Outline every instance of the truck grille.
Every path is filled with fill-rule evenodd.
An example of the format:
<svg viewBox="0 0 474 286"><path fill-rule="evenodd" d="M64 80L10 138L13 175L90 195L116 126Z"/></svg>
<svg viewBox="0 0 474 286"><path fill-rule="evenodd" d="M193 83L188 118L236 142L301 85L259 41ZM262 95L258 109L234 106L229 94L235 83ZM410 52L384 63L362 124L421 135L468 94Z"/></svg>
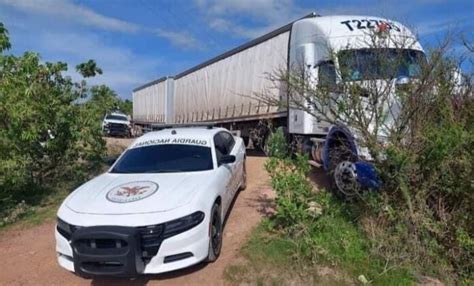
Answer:
<svg viewBox="0 0 474 286"><path fill-rule="evenodd" d="M119 131L123 131L127 129L129 127L125 124L115 123L109 123L109 125L108 125L110 130Z"/></svg>

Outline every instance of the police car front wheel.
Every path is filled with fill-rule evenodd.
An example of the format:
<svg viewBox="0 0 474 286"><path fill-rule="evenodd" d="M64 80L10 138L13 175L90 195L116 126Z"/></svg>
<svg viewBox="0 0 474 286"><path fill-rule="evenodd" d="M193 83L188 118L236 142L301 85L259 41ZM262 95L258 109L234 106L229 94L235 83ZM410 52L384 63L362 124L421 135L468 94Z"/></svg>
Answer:
<svg viewBox="0 0 474 286"><path fill-rule="evenodd" d="M218 257L221 251L222 243L222 222L220 214L220 207L216 202L212 208L211 212L210 225L209 250L207 261L211 262L215 261Z"/></svg>

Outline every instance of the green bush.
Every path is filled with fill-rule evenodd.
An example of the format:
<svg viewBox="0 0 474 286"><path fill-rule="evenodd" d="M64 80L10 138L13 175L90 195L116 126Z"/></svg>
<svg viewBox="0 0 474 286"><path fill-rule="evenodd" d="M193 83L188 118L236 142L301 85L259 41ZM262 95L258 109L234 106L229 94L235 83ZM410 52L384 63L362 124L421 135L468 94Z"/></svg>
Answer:
<svg viewBox="0 0 474 286"><path fill-rule="evenodd" d="M275 260L273 246L279 246L281 241L292 247L287 247L286 252L279 252L279 264L291 264L288 259L308 268L324 265L337 266L339 271L349 275L354 282L359 275L376 285L411 285L413 281L413 274L401 265L396 267L390 263L386 262L379 254L371 251L371 243L365 235L363 230L355 222L353 205L337 200L328 192L314 189L308 177L310 171L307 157L299 155L292 159L288 158L281 159L273 157L268 159L265 166L270 175L272 186L276 193L275 206L275 214L264 224L270 232L270 236L251 240L246 248L259 248L246 254L251 261L261 260L260 263L268 263ZM263 243L267 246L256 246ZM282 254L286 259L281 259Z"/></svg>
<svg viewBox="0 0 474 286"><path fill-rule="evenodd" d="M271 157L273 157L283 159L288 157L289 155L289 150L286 138L282 127L280 127L270 134L267 140L267 151Z"/></svg>
<svg viewBox="0 0 474 286"><path fill-rule="evenodd" d="M423 89L417 93L409 90L418 100L417 116L410 119L411 131L401 140L392 137L385 152L386 160L378 165L385 182L383 191L375 206L362 201L359 208L363 209L361 217L367 223L363 226L371 236L375 251L380 255L388 257L397 263L410 263L421 272L439 276L449 282L473 281L474 263L474 254L472 246L474 227L474 213L471 208L474 204L473 172L474 152L474 104L469 80L461 91L449 78L449 72L453 63L451 59L442 58L431 71L433 84L437 88Z"/></svg>
<svg viewBox="0 0 474 286"><path fill-rule="evenodd" d="M273 222L278 227L292 233L296 233L305 228L304 226L319 215L318 207L313 200L314 194L311 186L306 177L306 172L296 167L289 159L283 160L272 158L267 161L265 166L271 177L271 183L272 187L276 193L276 211Z"/></svg>
<svg viewBox="0 0 474 286"><path fill-rule="evenodd" d="M10 46L7 31L0 22L0 216L4 222L10 222L19 217L32 205L38 204L42 197L51 193L51 187L61 180L74 181L79 182L101 167L105 151L105 142L102 138L100 119L117 101L112 91L104 86L95 87L88 89L84 81L77 83L63 75L67 70L67 65L61 62L53 63L43 62L38 54L28 51L19 57L5 53ZM102 72L92 60L77 67L78 71L86 78ZM93 100L80 104L90 94Z"/></svg>

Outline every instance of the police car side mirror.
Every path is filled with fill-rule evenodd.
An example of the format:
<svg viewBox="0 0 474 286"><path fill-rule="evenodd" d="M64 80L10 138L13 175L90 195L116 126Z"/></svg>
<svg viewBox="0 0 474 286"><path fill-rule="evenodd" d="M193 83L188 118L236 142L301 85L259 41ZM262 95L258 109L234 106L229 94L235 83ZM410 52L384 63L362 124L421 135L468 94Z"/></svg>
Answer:
<svg viewBox="0 0 474 286"><path fill-rule="evenodd" d="M220 158L219 163L219 165L226 164L234 163L236 161L236 157L233 155L224 155Z"/></svg>

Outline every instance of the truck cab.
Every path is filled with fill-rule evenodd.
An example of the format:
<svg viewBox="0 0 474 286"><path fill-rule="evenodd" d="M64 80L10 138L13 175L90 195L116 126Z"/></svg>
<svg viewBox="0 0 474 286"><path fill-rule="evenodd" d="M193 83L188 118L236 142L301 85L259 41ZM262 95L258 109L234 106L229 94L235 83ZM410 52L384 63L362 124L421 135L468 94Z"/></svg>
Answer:
<svg viewBox="0 0 474 286"><path fill-rule="evenodd" d="M360 82L376 79L387 80L394 75L386 75L380 70L381 63L376 60L378 54L388 55L387 61L392 57L397 57L401 54L408 64L413 66L400 70L397 77L413 77L419 60L425 56L420 44L408 28L397 22L378 17L342 15L304 18L293 23L290 41L289 58L289 73L297 70L305 75L308 84L313 85L324 84L334 86L334 93L338 93L337 85L343 82ZM302 110L290 108L288 122L289 132L293 134L327 134L330 128L330 124L321 120Z"/></svg>
<svg viewBox="0 0 474 286"><path fill-rule="evenodd" d="M424 59L424 52L416 38L403 24L378 17L341 15L343 16L310 17L293 22L290 42L288 72L303 75L303 88L299 89L298 94L289 94L289 101L298 101L297 108L289 106L288 115L288 132L301 143L301 151L310 155L314 165L322 166L330 177L333 190L342 197L347 198L356 196L360 188L376 189L382 184L373 166L368 162L373 159L359 137L361 131L350 124L354 116L366 119L368 132L375 133L381 141L387 136L389 128L399 114L400 104L397 95L398 88L416 76ZM359 105L363 108L354 108L357 112L336 112L340 105ZM352 87L362 91L359 101L353 101ZM376 122L376 112L385 114L382 124ZM325 100L316 99L314 95L325 96ZM315 93L323 88L323 95ZM373 99L377 104L371 104Z"/></svg>

